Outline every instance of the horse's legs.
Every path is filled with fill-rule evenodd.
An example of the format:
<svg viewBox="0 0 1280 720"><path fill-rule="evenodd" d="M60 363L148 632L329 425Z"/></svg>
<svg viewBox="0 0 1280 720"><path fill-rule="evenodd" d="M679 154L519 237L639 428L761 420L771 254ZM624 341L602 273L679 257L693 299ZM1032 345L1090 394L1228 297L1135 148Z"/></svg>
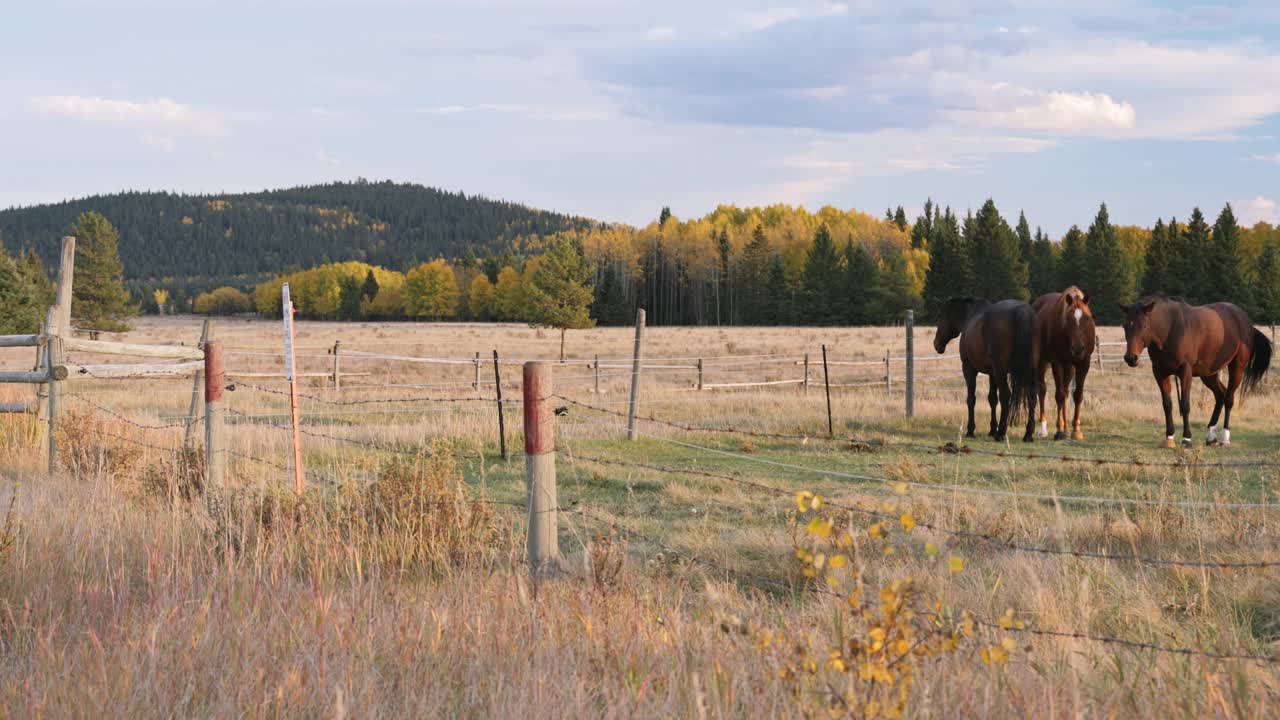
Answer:
<svg viewBox="0 0 1280 720"><path fill-rule="evenodd" d="M993 368L989 376L989 387L988 400L990 408L990 429L988 435L995 438L998 434L997 413L998 398L999 400L998 389L1004 378ZM999 381L996 379L1000 377Z"/></svg>
<svg viewBox="0 0 1280 720"><path fill-rule="evenodd" d="M1080 415L1083 401L1085 380L1089 370L1089 363L1085 361L1074 368L1075 380L1075 387L1073 392L1074 412L1072 423L1072 440L1085 440L1081 427Z"/></svg>
<svg viewBox="0 0 1280 720"><path fill-rule="evenodd" d="M1214 397L1214 408L1207 427L1206 444L1211 445L1218 443L1219 436L1217 426L1221 411L1223 407L1226 391L1218 375L1214 375L1201 377L1203 383L1212 393Z"/></svg>
<svg viewBox="0 0 1280 720"><path fill-rule="evenodd" d="M994 437L998 441L1004 441L1007 434L1008 420L1011 413L1011 399L1012 394L1009 383L1009 375L1004 372L999 372L999 381L997 387L1000 410L998 427ZM993 371L993 378L997 373Z"/></svg>
<svg viewBox="0 0 1280 720"><path fill-rule="evenodd" d="M1234 403L1235 395L1242 381L1246 363L1238 357L1229 367L1229 373L1228 384L1224 393L1224 416L1221 437L1221 444L1224 448L1230 445L1230 418Z"/></svg>
<svg viewBox="0 0 1280 720"><path fill-rule="evenodd" d="M1048 363L1042 359L1037 374L1037 390L1039 406L1039 417L1040 429L1039 433L1041 437L1047 437L1047 423L1045 419L1046 407L1045 399L1047 388L1045 381L1045 370ZM1055 386L1057 379L1056 368L1054 372Z"/></svg>
<svg viewBox="0 0 1280 720"><path fill-rule="evenodd" d="M1066 436L1065 407L1070 379L1070 375L1068 367L1055 362L1053 368L1055 387L1055 397L1057 405L1057 409L1054 440L1063 440Z"/></svg>
<svg viewBox="0 0 1280 720"><path fill-rule="evenodd" d="M966 384L967 394L966 398L968 414L967 427L965 437L972 438L975 436L975 422L974 413L976 398L976 386L977 374L976 370L966 363L963 367L963 371Z"/></svg>
<svg viewBox="0 0 1280 720"><path fill-rule="evenodd" d="M1033 391L1036 388L1023 388L1026 407L1026 412L1027 420L1024 435L1022 439L1024 443L1034 442L1034 434L1036 423L1035 411L1036 405L1036 397Z"/></svg>
<svg viewBox="0 0 1280 720"><path fill-rule="evenodd" d="M1180 378L1179 378L1181 390L1180 407L1183 423L1183 437L1182 442L1185 447L1192 447L1192 437L1189 418L1191 401L1190 396L1192 386L1193 376L1189 366L1183 370Z"/></svg>
<svg viewBox="0 0 1280 720"><path fill-rule="evenodd" d="M1172 375L1161 376L1157 373L1156 379L1160 389L1162 398L1162 404L1165 418L1166 428L1166 439L1163 446L1170 449L1175 446L1174 439L1173 405L1172 401L1173 381Z"/></svg>

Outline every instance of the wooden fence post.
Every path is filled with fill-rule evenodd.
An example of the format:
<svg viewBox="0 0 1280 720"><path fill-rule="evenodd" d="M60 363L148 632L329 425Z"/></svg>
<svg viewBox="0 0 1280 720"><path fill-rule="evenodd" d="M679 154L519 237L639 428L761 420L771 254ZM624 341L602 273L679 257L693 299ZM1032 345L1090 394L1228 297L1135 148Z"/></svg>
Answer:
<svg viewBox="0 0 1280 720"><path fill-rule="evenodd" d="M704 361L702 358L698 358L697 363L697 389L700 391L704 390Z"/></svg>
<svg viewBox="0 0 1280 720"><path fill-rule="evenodd" d="M498 419L500 450L501 456L504 461L509 459L505 437L505 425L504 406L500 373L500 365L498 352L495 348L493 351L493 358Z"/></svg>
<svg viewBox="0 0 1280 720"><path fill-rule="evenodd" d="M641 308L637 312L633 358L633 368L627 426L627 432L628 440L635 441L636 437L635 423L638 401L638 395L642 366L642 342L646 316L645 310Z"/></svg>
<svg viewBox="0 0 1280 720"><path fill-rule="evenodd" d="M61 257L57 277L56 302L58 314L55 320L56 334L65 337L72 337L71 317L74 273L76 237L67 236L62 238Z"/></svg>
<svg viewBox="0 0 1280 720"><path fill-rule="evenodd" d="M482 397L481 380L481 367L480 352L476 351L474 355L474 379L473 386L476 391L478 397Z"/></svg>
<svg viewBox="0 0 1280 720"><path fill-rule="evenodd" d="M834 438L834 430L832 408L831 404L830 383L826 344L823 344L822 350L824 378L824 382L826 398L826 404L828 419L829 437Z"/></svg>
<svg viewBox="0 0 1280 720"><path fill-rule="evenodd" d="M905 359L905 414L908 419L913 418L914 412L914 310L907 309L905 319L906 340Z"/></svg>
<svg viewBox="0 0 1280 720"><path fill-rule="evenodd" d="M282 288L282 316L284 320L284 333L285 367L289 384L290 402L290 412L293 444L293 471L296 496L302 498L305 489L304 470L302 464L300 420L297 385L296 361L294 351L294 327L295 309L290 297L289 283L283 283Z"/></svg>
<svg viewBox="0 0 1280 720"><path fill-rule="evenodd" d="M886 392L890 397L892 393L891 372L891 357L890 350L886 349L884 360L885 378Z"/></svg>
<svg viewBox="0 0 1280 720"><path fill-rule="evenodd" d="M558 539L558 504L556 480L556 453L554 431L555 416L550 398L554 390L551 364L541 362L526 362L523 367L523 409L525 444L528 521L527 550L531 574L537 575L556 571L559 562Z"/></svg>
<svg viewBox="0 0 1280 720"><path fill-rule="evenodd" d="M341 390L340 348L341 346L341 340L335 340L332 350L333 357L332 370L332 380L333 388L336 392ZM334 398L340 400L342 396L338 395Z"/></svg>
<svg viewBox="0 0 1280 720"><path fill-rule="evenodd" d="M1100 374L1104 372L1103 355L1103 347L1101 341L1095 339L1095 351L1097 355L1098 369Z"/></svg>
<svg viewBox="0 0 1280 720"><path fill-rule="evenodd" d="M597 396L601 393L600 386L600 362L598 352L595 356L593 365L594 369L594 392Z"/></svg>
<svg viewBox="0 0 1280 720"><path fill-rule="evenodd" d="M206 491L215 488L220 488L224 485L226 456L224 445L224 431L222 407L221 402L225 385L225 373L223 361L222 346L219 341L210 340L204 343L204 372L205 449Z"/></svg>
<svg viewBox="0 0 1280 720"><path fill-rule="evenodd" d="M804 375L803 383L804 393L807 394L810 386L810 356L808 352L805 352L803 357Z"/></svg>
<svg viewBox="0 0 1280 720"><path fill-rule="evenodd" d="M48 473L53 474L57 467L58 448L56 431L57 427L58 417L62 410L61 406L63 401L61 384L57 369L64 365L64 356L62 338L58 336L52 336L47 339L46 351L48 396L48 422L47 426L48 440Z"/></svg>
<svg viewBox="0 0 1280 720"><path fill-rule="evenodd" d="M190 447L194 438L195 418L201 400L204 383L204 370L199 370L193 376L193 384L184 433L184 447ZM205 345L212 339L214 327L213 320L206 317L203 321L199 347L203 350Z"/></svg>

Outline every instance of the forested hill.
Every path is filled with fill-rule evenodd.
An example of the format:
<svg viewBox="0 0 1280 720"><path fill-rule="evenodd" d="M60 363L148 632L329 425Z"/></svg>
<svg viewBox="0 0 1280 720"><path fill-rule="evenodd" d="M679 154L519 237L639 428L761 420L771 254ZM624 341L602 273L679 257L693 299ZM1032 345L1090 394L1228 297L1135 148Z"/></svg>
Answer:
<svg viewBox="0 0 1280 720"><path fill-rule="evenodd" d="M244 194L189 195L160 192L123 192L39 206L0 210L0 240L11 250L34 246L47 265L55 262L59 239L83 211L98 210L120 231L119 247L128 282L133 285L166 279L188 287L210 286L238 279L240 285L292 268L306 268L330 261L356 260L400 270L437 257L463 257L470 251L479 257L519 245L521 238L592 226L592 221L534 209L525 206L410 184L358 181Z"/></svg>

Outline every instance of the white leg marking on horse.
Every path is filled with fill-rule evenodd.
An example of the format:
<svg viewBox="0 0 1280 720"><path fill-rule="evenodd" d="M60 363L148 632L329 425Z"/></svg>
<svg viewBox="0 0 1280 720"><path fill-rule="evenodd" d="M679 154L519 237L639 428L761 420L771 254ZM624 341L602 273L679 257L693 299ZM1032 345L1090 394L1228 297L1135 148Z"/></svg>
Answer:
<svg viewBox="0 0 1280 720"><path fill-rule="evenodd" d="M1174 439L1174 435L1168 435L1167 438L1168 441L1173 441Z"/></svg>
<svg viewBox="0 0 1280 720"><path fill-rule="evenodd" d="M1206 440L1207 443L1212 443L1218 440L1218 431L1216 426L1212 426L1208 428Z"/></svg>
<svg viewBox="0 0 1280 720"><path fill-rule="evenodd" d="M1230 446L1230 433L1229 429L1224 429L1222 432L1222 437L1221 444L1224 446Z"/></svg>
<svg viewBox="0 0 1280 720"><path fill-rule="evenodd" d="M1047 429L1047 420L1041 420L1040 424L1039 437L1047 437L1048 434Z"/></svg>

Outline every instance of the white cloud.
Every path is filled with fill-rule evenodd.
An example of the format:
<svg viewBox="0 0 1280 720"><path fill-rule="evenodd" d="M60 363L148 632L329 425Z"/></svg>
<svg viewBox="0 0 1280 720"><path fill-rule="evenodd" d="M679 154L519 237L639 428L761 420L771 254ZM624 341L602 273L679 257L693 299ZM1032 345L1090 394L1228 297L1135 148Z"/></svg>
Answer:
<svg viewBox="0 0 1280 720"><path fill-rule="evenodd" d="M1109 95L1102 93L1049 92L1041 94L1032 102L1001 110L968 110L951 112L951 116L959 122L980 127L994 127L1018 130L1044 131L1080 134L1133 129L1136 123L1136 110L1130 102L1118 102Z"/></svg>
<svg viewBox="0 0 1280 720"><path fill-rule="evenodd" d="M1265 222L1275 225L1280 224L1280 209L1278 209L1277 202L1273 199L1258 195L1252 199L1237 204L1241 225L1250 226L1259 222Z"/></svg>
<svg viewBox="0 0 1280 720"><path fill-rule="evenodd" d="M677 32L675 28L668 26L660 26L651 28L644 33L645 39L652 41L659 41L671 39L676 36Z"/></svg>
<svg viewBox="0 0 1280 720"><path fill-rule="evenodd" d="M1274 154L1256 154L1248 157L1249 160L1276 164L1280 164L1280 153L1276 153Z"/></svg>
<svg viewBox="0 0 1280 720"><path fill-rule="evenodd" d="M189 106L164 98L143 102L79 96L35 96L27 99L26 107L32 113L70 118L87 122L142 126L160 126L207 136L221 136L226 132L222 122L213 114L196 110Z"/></svg>
<svg viewBox="0 0 1280 720"><path fill-rule="evenodd" d="M829 17L848 14L848 4L835 2L823 2L818 7L802 8L787 6L768 8L763 10L743 11L735 14L735 18L738 23L753 32L765 30L780 24L801 19Z"/></svg>
<svg viewBox="0 0 1280 720"><path fill-rule="evenodd" d="M143 143L149 147L166 152L172 152L176 147L176 141L171 137L148 132L143 134L140 139Z"/></svg>
<svg viewBox="0 0 1280 720"><path fill-rule="evenodd" d="M341 165L341 161L336 157L332 155L324 149L322 147L312 154L315 159L322 163L335 166Z"/></svg>
<svg viewBox="0 0 1280 720"><path fill-rule="evenodd" d="M565 108L503 103L480 103L469 105L448 105L429 108L421 111L425 114L443 116L458 115L468 113L495 113L521 115L534 120L575 121L606 120L610 117L608 112L600 109L584 108Z"/></svg>

